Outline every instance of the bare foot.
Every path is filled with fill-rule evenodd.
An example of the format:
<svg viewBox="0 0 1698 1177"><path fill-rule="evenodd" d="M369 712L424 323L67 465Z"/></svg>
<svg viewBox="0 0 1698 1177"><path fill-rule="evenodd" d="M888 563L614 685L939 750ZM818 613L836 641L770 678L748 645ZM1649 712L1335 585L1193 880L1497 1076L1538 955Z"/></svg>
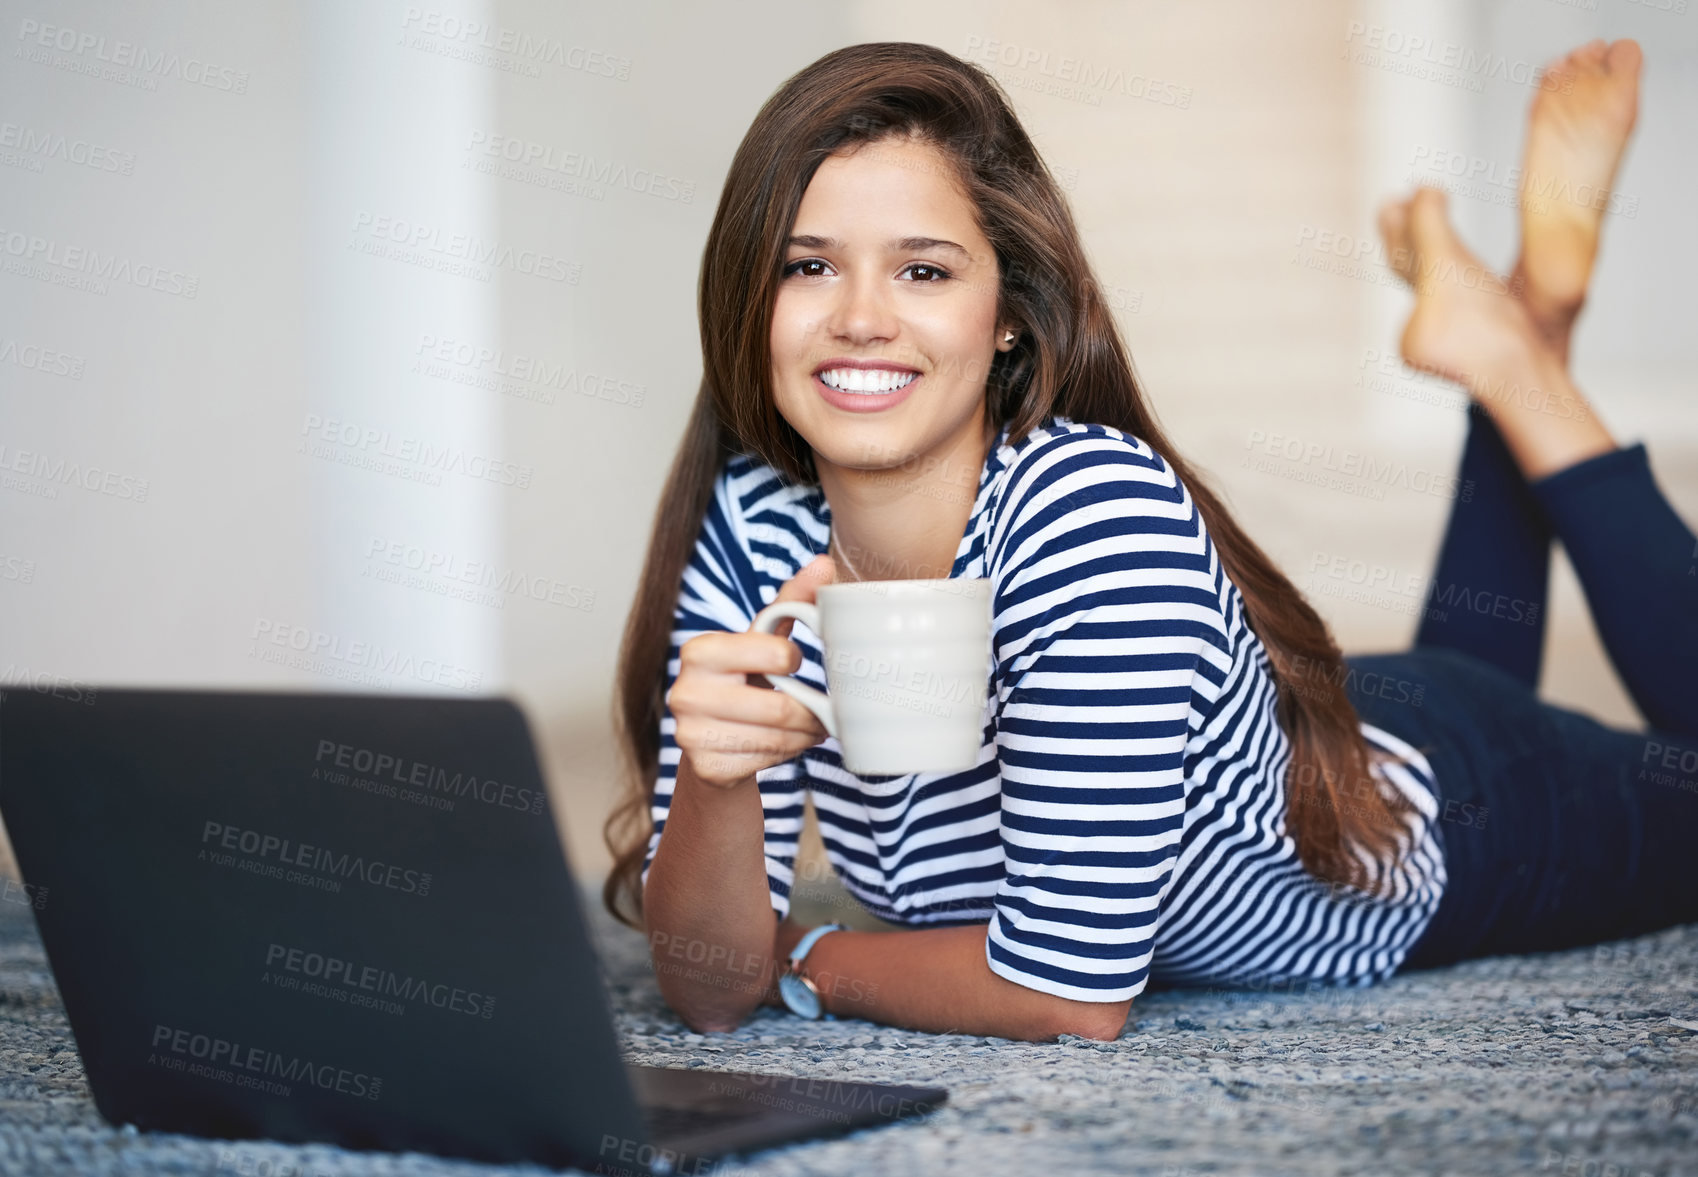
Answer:
<svg viewBox="0 0 1698 1177"><path fill-rule="evenodd" d="M1481 394L1472 385L1507 358L1525 351L1537 331L1528 309L1512 296L1508 282L1485 266L1456 235L1447 218L1447 196L1438 188L1420 187L1410 199L1385 201L1379 212L1379 226L1391 264L1416 293L1416 305L1401 337L1402 356L1411 366L1443 376L1465 386L1476 396Z"/></svg>
<svg viewBox="0 0 1698 1177"><path fill-rule="evenodd" d="M1609 44L1600 39L1587 43L1546 68L1532 103L1520 185L1522 248L1514 275L1524 280L1522 295L1539 329L1566 359L1568 333L1584 301L1598 246L1602 220L1625 146L1636 121L1642 52L1637 42L1627 38Z"/></svg>
<svg viewBox="0 0 1698 1177"><path fill-rule="evenodd" d="M1521 300L1511 296L1506 281L1486 268L1456 235L1447 218L1446 195L1439 189L1422 187L1409 200L1385 202L1380 211L1380 229L1393 265L1415 292L1416 304L1401 338L1401 356L1413 367L1438 374L1461 384L1496 422L1513 456L1527 479L1540 478L1616 446L1567 374L1566 367Z"/></svg>

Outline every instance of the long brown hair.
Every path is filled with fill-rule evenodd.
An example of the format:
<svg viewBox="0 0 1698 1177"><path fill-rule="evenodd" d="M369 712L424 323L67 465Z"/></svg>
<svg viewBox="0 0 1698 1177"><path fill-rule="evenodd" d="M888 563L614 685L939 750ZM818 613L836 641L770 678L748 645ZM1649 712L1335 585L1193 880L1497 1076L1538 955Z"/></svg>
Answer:
<svg viewBox="0 0 1698 1177"><path fill-rule="evenodd" d="M1368 749L1344 687L1345 665L1324 622L1261 549L1248 538L1198 472L1177 454L1151 413L1058 186L993 78L980 68L928 44L888 42L854 45L831 52L791 77L763 106L737 150L706 242L698 291L704 377L654 517L646 562L621 645L616 719L632 776L604 831L616 863L602 891L608 910L628 924L641 921L641 875L649 838L673 620L681 584L723 463L738 452L749 452L798 484L816 482L811 446L777 413L771 387L771 318L789 236L806 186L827 156L895 135L916 135L949 158L999 260L999 321L1020 324L1019 344L995 357L987 383L987 414L1015 440L1054 416L1114 427L1148 442L1188 489L1268 657L1277 689L1277 716L1292 745L1287 775L1287 826L1306 871L1323 881L1376 892L1375 872L1349 849L1355 843L1381 863L1399 852L1397 811L1412 808L1369 787ZM634 918L621 911L620 898L630 899Z"/></svg>

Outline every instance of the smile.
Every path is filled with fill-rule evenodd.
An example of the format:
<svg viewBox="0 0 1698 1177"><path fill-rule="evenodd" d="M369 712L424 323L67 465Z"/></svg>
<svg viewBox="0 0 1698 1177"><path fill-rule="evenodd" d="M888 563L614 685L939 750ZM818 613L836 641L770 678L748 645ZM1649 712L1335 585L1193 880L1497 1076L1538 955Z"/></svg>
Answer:
<svg viewBox="0 0 1698 1177"><path fill-rule="evenodd" d="M833 368L818 373L818 377L823 384L837 391L868 395L887 395L904 388L918 377L919 373L908 371L897 371L889 369Z"/></svg>
<svg viewBox="0 0 1698 1177"><path fill-rule="evenodd" d="M903 403L917 386L921 377L921 373L884 368L831 367L822 369L813 376L814 387L824 401L842 411L861 414L888 411Z"/></svg>

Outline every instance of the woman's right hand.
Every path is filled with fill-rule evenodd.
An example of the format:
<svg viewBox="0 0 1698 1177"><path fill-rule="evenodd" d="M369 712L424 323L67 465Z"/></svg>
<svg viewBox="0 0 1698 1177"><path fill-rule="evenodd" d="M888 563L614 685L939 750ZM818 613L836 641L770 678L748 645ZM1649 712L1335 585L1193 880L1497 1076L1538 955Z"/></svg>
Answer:
<svg viewBox="0 0 1698 1177"><path fill-rule="evenodd" d="M675 738L684 760L697 780L725 788L752 778L759 770L786 762L828 735L817 717L799 702L747 676L757 673L786 675L801 667L801 649L787 638L793 623L785 618L775 634L707 632L690 639L680 648L680 670L665 699L676 723ZM781 587L773 602L793 600L813 603L817 588L835 580L835 563L825 555L818 556Z"/></svg>

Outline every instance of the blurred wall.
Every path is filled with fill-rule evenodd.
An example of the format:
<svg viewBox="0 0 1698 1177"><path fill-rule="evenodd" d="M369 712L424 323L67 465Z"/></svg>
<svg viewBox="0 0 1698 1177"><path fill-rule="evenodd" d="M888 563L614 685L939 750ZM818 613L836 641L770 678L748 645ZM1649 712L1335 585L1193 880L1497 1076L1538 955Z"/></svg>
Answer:
<svg viewBox="0 0 1698 1177"><path fill-rule="evenodd" d="M178 2L142 11L95 3L0 2L0 459L0 683L210 685L515 695L529 711L578 870L605 869L598 827L616 788L610 717L615 652L658 492L700 376L693 296L702 247L731 155L757 108L785 77L833 47L864 40L928 40L992 69L1061 177L1152 399L1179 446L1210 472L1253 533L1331 618L1347 651L1406 644L1416 602L1361 592L1335 561L1421 576L1428 568L1450 502L1415 488L1452 472L1463 424L1457 400L1388 361L1409 299L1378 268L1372 211L1383 194L1444 180L1463 234L1496 266L1511 262L1515 224L1501 184L1456 182L1449 160L1515 165L1534 66L1595 34L1639 36L1648 54L1640 127L1617 190L1637 199L1609 221L1593 301L1576 341L1576 374L1623 441L1643 438L1677 508L1698 520L1698 404L1690 394L1690 300L1670 259L1695 258L1689 129L1698 110L1698 18L1624 0L1417 3L1223 0L1134 4L560 5L530 1L244 7ZM1623 725L1637 722L1564 571L1550 618L1546 695ZM1274 433L1404 463L1420 476L1391 486L1322 486L1245 462L1254 439ZM1436 47L1459 47L1503 66L1462 74L1420 68ZM1347 266L1316 243L1346 238L1365 265Z"/></svg>

